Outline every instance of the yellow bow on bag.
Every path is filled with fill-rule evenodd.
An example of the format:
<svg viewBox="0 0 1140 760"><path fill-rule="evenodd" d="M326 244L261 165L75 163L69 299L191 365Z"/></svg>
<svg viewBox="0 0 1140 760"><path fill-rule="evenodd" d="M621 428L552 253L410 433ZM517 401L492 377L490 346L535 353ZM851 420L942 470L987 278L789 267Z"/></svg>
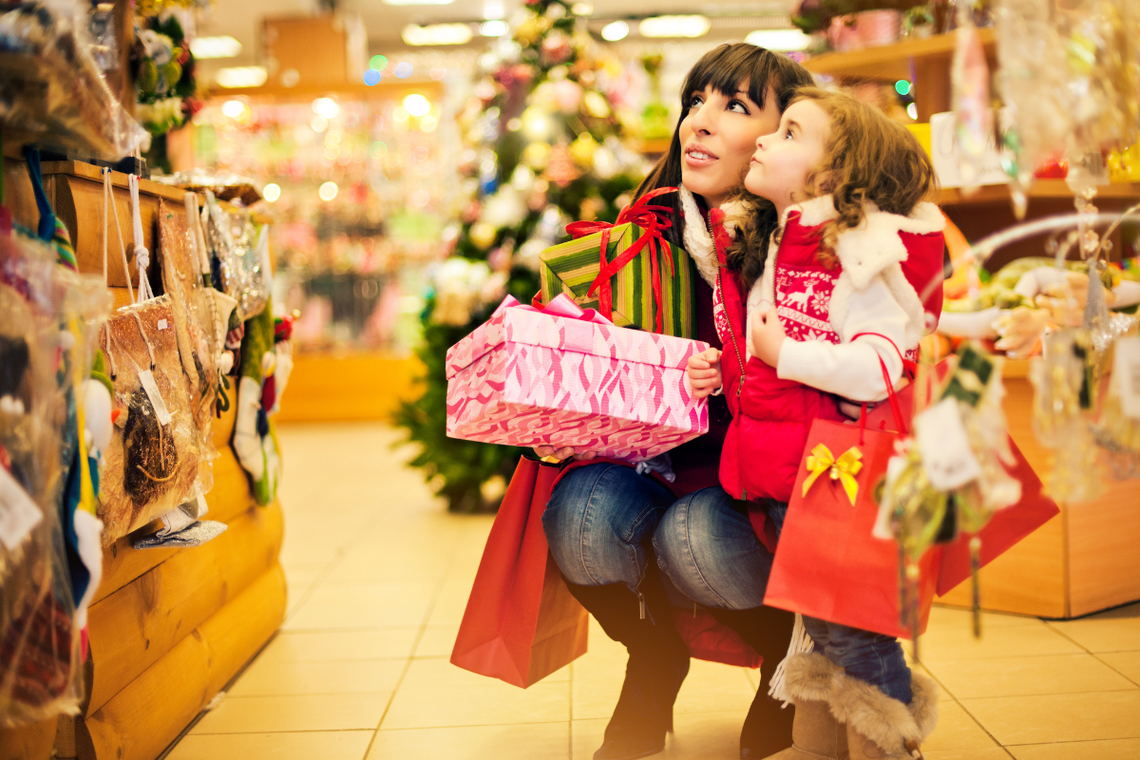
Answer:
<svg viewBox="0 0 1140 760"><path fill-rule="evenodd" d="M821 443L814 447L805 464L812 473L803 484L803 495L805 496L812 485L821 474L828 470L831 480L840 482L848 496L852 505L855 505L858 488L856 476L863 466L861 460L862 454L857 447L851 447L836 460L826 445Z"/></svg>

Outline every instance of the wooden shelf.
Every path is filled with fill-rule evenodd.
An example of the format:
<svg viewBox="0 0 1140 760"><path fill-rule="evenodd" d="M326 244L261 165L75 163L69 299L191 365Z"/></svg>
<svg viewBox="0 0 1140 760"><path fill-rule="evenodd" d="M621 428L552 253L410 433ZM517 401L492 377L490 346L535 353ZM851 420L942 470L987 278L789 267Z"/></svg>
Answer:
<svg viewBox="0 0 1140 760"><path fill-rule="evenodd" d="M1010 202L1011 195L1009 185L990 185L979 188L973 195L965 196L959 188L945 188L941 190L940 205L977 205ZM1035 182L1028 194L1029 198L1071 199L1074 195L1064 179L1042 179ZM1133 199L1140 203L1140 183L1113 183L1098 187L1097 199Z"/></svg>
<svg viewBox="0 0 1140 760"><path fill-rule="evenodd" d="M919 40L910 40L894 44L844 53L827 53L809 59L803 64L810 72L841 78L891 81L912 80L911 62L939 61L947 66L956 46L956 33L950 33ZM980 29L979 33L988 53L992 53L995 44L993 29Z"/></svg>

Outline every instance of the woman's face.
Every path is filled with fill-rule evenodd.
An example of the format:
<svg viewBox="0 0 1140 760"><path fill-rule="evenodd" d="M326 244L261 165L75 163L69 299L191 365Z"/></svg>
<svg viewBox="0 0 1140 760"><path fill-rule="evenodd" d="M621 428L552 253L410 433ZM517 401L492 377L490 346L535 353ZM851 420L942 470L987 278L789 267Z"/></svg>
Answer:
<svg viewBox="0 0 1140 760"><path fill-rule="evenodd" d="M756 147L756 138L775 131L779 122L780 114L774 89L770 87L765 99L767 105L762 110L747 94L747 81L740 83L738 92L727 94L708 86L702 91L693 93L687 106L687 112L678 128L682 152L682 183L692 192L702 196L710 206L719 206L740 185Z"/></svg>

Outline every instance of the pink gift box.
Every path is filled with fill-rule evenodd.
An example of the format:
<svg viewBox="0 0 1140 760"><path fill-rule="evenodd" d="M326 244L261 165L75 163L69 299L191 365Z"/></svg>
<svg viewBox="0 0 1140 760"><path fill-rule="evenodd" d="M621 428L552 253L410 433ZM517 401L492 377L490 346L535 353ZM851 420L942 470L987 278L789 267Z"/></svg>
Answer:
<svg viewBox="0 0 1140 760"><path fill-rule="evenodd" d="M689 357L710 347L704 342L617 327L592 310L583 311L563 294L540 311L508 297L489 320L451 348L447 356L447 435L457 438L525 447L553 444L595 451L601 455L635 462L654 457L708 431L708 417L706 400L694 398L684 376Z"/></svg>

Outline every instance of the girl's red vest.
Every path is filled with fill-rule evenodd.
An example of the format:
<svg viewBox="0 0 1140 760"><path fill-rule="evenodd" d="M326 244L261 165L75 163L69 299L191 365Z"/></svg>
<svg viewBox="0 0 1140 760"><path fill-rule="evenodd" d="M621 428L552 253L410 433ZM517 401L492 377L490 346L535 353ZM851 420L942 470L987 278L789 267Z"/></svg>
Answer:
<svg viewBox="0 0 1140 760"><path fill-rule="evenodd" d="M714 302L717 328L724 346L721 364L724 392L733 416L725 442L720 470L721 485L735 498L754 501L767 498L788 502L814 419L843 420L836 397L794 381L779 378L775 368L754 357L745 361L746 298L736 274L724 267L723 251L728 238L719 227L715 235L722 266ZM773 272L777 308L789 339L841 341L828 322L830 294L843 269L838 266L829 270L818 261L819 227L801 226L799 212L791 212L787 221ZM923 309L936 320L941 311L942 293L940 282L944 243L942 233L924 234L897 232L908 250L908 258L901 266L904 275L917 293L932 289ZM934 281L939 287L926 287Z"/></svg>

